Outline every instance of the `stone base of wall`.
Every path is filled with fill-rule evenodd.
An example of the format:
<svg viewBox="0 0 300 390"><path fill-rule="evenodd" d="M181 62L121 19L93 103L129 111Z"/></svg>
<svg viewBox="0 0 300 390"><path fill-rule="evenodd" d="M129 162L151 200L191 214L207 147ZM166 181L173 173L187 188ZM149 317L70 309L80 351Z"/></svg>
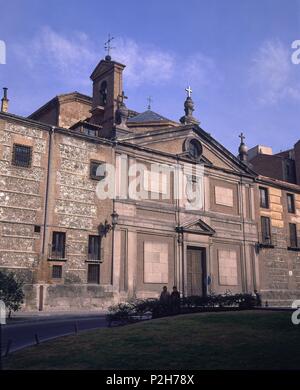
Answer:
<svg viewBox="0 0 300 390"><path fill-rule="evenodd" d="M114 294L111 286L72 284L73 285L43 285L43 311L51 312L52 311L69 311L92 310L106 309L111 305L118 301L118 297ZM28 285L24 286L25 300L22 310L25 311L35 311L39 310L40 300L40 284Z"/></svg>
<svg viewBox="0 0 300 390"><path fill-rule="evenodd" d="M262 290L261 293L262 300L262 304L264 307L267 301L268 305L268 306L285 307L291 307L293 301L296 300L300 300L300 291L298 290Z"/></svg>
<svg viewBox="0 0 300 390"><path fill-rule="evenodd" d="M114 292L112 286L72 284L73 285L43 285L43 311L49 312L56 311L105 310L111 305L121 302L125 302L130 298L127 293ZM269 306L284 307L291 307L293 300L300 300L300 290L262 290L261 293L263 307L267 301ZM24 285L25 301L21 311L35 311L39 310L39 302L40 284L29 285ZM135 297L142 299L158 297L156 293L139 292Z"/></svg>

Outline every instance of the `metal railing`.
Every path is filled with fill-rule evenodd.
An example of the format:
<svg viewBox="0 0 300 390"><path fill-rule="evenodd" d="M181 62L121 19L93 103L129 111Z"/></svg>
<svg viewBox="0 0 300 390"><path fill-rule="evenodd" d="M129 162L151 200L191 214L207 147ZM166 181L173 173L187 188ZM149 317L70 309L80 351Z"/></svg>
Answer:
<svg viewBox="0 0 300 390"><path fill-rule="evenodd" d="M48 244L48 259L53 260L64 260L64 262L67 258L67 246L66 246L61 250L57 250L57 248L53 248L53 246L52 244Z"/></svg>

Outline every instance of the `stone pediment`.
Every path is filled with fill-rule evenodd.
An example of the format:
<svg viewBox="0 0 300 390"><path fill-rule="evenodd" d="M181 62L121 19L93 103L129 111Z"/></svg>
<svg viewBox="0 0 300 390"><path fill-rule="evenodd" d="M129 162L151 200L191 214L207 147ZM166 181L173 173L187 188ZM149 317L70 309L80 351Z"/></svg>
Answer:
<svg viewBox="0 0 300 390"><path fill-rule="evenodd" d="M200 219L195 220L197 221L191 221L181 225L176 228L177 231L180 232L194 233L195 234L209 235L211 236L215 234L215 230L203 221Z"/></svg>
<svg viewBox="0 0 300 390"><path fill-rule="evenodd" d="M236 173L256 176L255 172L252 171L250 167L244 164L235 156L209 134L196 125L186 125L169 128L145 131L144 133L135 134L119 139L120 144L125 141L127 144L131 143L142 147L150 151L153 150L164 153L173 154L174 156L195 162L188 154L185 148L188 139L196 139L202 144L202 158L196 161L202 163L207 166Z"/></svg>

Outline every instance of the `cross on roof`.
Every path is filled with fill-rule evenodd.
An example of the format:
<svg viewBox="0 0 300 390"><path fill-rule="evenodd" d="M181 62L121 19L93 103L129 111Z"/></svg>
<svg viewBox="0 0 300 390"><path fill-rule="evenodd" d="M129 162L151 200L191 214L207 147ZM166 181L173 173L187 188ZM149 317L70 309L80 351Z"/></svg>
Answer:
<svg viewBox="0 0 300 390"><path fill-rule="evenodd" d="M245 137L242 131L240 135L239 136L239 137L241 140L241 144L244 143Z"/></svg>
<svg viewBox="0 0 300 390"><path fill-rule="evenodd" d="M122 91L122 94L119 94L118 97L119 102L123 104L125 99L128 99L127 95L126 97L124 91Z"/></svg>
<svg viewBox="0 0 300 390"><path fill-rule="evenodd" d="M193 92L190 86L188 86L185 90L187 93L188 97L191 97L192 92Z"/></svg>
<svg viewBox="0 0 300 390"><path fill-rule="evenodd" d="M105 46L104 47L107 52L107 56L110 56L110 51L113 49L115 49L115 47L112 47L111 44L112 40L116 38L112 37L110 36L112 35L108 34L108 39L105 43Z"/></svg>
<svg viewBox="0 0 300 390"><path fill-rule="evenodd" d="M147 98L148 104L148 110L151 110L151 104L153 101L153 100L150 96Z"/></svg>

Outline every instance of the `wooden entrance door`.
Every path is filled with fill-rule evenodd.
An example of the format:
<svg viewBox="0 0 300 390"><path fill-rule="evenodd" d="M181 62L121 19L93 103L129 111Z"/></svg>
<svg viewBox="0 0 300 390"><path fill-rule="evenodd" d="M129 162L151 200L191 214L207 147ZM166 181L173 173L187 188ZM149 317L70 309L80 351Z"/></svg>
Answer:
<svg viewBox="0 0 300 390"><path fill-rule="evenodd" d="M194 295L201 296L206 296L206 269L205 248L195 248L189 247L187 250L187 295L190 296Z"/></svg>

